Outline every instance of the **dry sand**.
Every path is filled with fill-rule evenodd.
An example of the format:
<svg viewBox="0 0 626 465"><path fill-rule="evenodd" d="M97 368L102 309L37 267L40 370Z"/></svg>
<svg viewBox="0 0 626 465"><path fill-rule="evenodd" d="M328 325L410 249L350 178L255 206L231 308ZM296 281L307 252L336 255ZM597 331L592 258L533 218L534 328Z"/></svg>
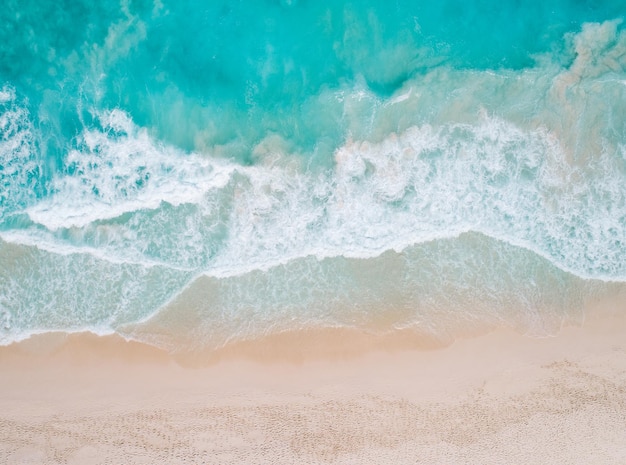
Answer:
<svg viewBox="0 0 626 465"><path fill-rule="evenodd" d="M345 332L297 334L243 345L215 355L209 364L187 368L154 348L112 337L50 335L37 337L0 350L0 464L401 464L626 464L626 317L604 315L577 327L564 328L556 338L533 339L505 330L457 341L449 347L433 350L406 348L407 344ZM334 351L319 350L334 340ZM346 348L359 346L359 354ZM626 308L617 308L617 312L626 315ZM289 348L290 356L278 356ZM198 361L185 359L183 365Z"/></svg>

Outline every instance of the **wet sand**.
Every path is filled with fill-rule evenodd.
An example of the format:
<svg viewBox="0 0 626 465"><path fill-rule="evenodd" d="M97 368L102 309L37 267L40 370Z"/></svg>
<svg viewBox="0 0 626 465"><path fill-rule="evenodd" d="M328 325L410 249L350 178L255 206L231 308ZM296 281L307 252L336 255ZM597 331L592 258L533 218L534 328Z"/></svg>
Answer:
<svg viewBox="0 0 626 465"><path fill-rule="evenodd" d="M614 308L614 313L587 320L582 327L564 327L557 337L535 339L502 329L477 337L460 339L446 348L432 348L402 332L381 338L350 331L319 331L284 335L237 345L210 356L173 357L152 347L110 336L47 334L0 349L0 464L310 464L319 463L348 464L626 464L626 316L626 308Z"/></svg>

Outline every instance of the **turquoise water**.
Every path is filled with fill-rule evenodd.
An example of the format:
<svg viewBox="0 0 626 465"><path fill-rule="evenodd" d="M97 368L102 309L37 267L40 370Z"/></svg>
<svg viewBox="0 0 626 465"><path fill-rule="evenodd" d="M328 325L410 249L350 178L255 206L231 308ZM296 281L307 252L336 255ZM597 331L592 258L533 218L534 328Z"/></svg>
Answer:
<svg viewBox="0 0 626 465"><path fill-rule="evenodd" d="M588 303L626 283L626 29L622 2L565 0L527 5L517 1L365 2L256 1L224 2L122 1L118 3L9 1L0 12L0 341L4 345L34 333L56 330L114 332L175 350L191 347L215 347L232 340L311 326L344 326L383 330L405 328L446 341L463 331L503 325L534 335L554 334L563 323L583 321Z"/></svg>

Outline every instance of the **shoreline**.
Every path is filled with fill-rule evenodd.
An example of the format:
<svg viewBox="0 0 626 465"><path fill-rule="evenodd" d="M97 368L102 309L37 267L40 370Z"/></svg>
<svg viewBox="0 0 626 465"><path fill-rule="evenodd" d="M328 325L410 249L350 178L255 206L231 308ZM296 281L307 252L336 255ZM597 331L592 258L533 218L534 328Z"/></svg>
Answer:
<svg viewBox="0 0 626 465"><path fill-rule="evenodd" d="M483 335L459 339L444 348L425 347L407 338L372 339L358 334L325 332L285 335L230 347L205 364L173 357L158 349L115 336L45 334L0 349L0 437L0 462L57 464L152 463L341 463L574 463L621 464L626 462L626 345L626 313L621 299L611 302L611 311L586 320L583 326L564 327L556 337L535 339L502 328ZM332 351L318 350L331 340L338 344ZM290 357L275 357L289 347L294 349Z"/></svg>

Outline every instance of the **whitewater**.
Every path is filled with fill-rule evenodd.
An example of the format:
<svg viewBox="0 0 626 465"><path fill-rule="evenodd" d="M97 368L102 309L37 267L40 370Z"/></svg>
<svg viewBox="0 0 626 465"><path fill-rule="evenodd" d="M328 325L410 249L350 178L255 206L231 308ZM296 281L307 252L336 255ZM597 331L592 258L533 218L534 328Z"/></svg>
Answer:
<svg viewBox="0 0 626 465"><path fill-rule="evenodd" d="M174 351L220 347L229 342L305 328L346 327L378 332L406 329L444 343L466 333L503 325L534 336L554 335L563 325L582 322L588 303L624 289L626 278L626 33L619 1L594 7L564 0L554 8L448 1L436 6L402 2L239 2L122 2L103 7L75 1L64 9L33 2L11 3L2 13L0 68L0 345L48 331L114 333Z"/></svg>

